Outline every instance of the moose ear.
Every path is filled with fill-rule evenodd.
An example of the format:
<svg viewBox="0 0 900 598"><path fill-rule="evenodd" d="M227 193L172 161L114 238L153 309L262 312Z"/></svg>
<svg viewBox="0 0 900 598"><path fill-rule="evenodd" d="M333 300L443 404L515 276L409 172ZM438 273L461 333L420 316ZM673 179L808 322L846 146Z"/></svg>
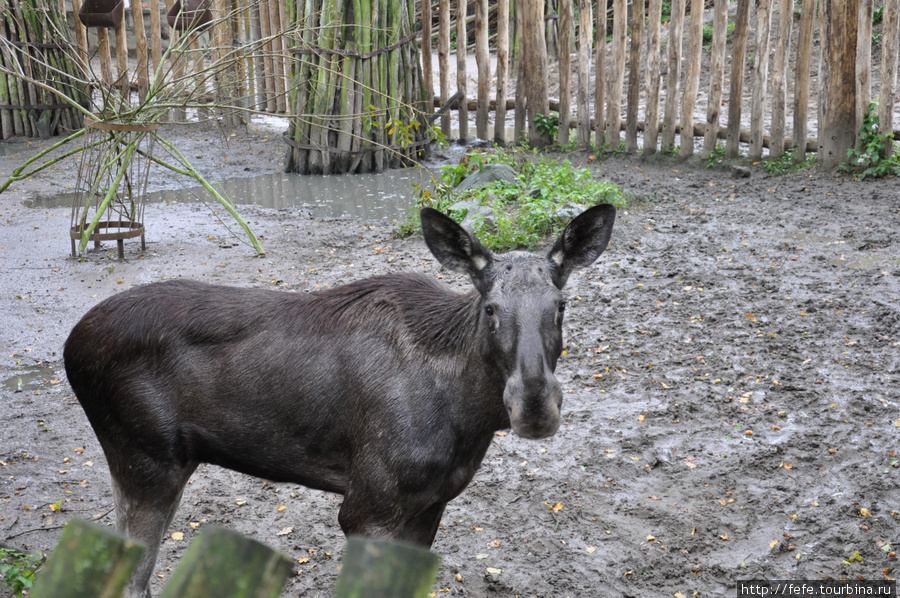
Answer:
<svg viewBox="0 0 900 598"><path fill-rule="evenodd" d="M555 286L562 290L572 270L590 265L603 253L610 239L616 214L616 208L610 204L601 204L588 209L570 222L557 240L547 256L550 262Z"/></svg>
<svg viewBox="0 0 900 598"><path fill-rule="evenodd" d="M493 262L493 254L478 241L476 237L467 231L451 218L433 208L423 208L420 213L423 235L428 248L443 266L456 272L469 274L476 287L482 292L486 292L489 278L487 275Z"/></svg>

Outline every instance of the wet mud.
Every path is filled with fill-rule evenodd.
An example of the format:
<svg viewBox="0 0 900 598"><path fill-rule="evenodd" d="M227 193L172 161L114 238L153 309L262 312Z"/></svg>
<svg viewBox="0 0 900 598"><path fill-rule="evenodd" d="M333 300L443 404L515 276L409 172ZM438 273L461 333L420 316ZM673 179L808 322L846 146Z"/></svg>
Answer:
<svg viewBox="0 0 900 598"><path fill-rule="evenodd" d="M634 206L620 212L610 247L596 264L570 276L565 355L556 371L565 389L564 424L554 438L531 442L500 431L472 485L447 508L432 550L442 557L435 595L524 597L629 596L734 596L737 579L895 578L900 524L900 392L900 188L895 179L859 182L811 172L774 177L752 168L749 178L668 157L651 160L616 156L588 165L635 197ZM69 256L66 207L28 207L23 203L65 186L64 168L0 195L0 347L0 542L24 551L52 549L62 524L76 516L111 525L115 515L103 453L65 380L60 348L69 330L93 303L133 285L179 277L302 293L380 273L408 270L426 272L461 290L469 283L440 269L419 238L398 239L396 221L317 217L302 207L272 208L249 205L240 208L268 252L258 259L206 205L162 200L147 207L148 250L126 241L126 261L116 261L114 244L75 260ZM336 520L341 496L202 466L189 484L157 564L152 587L158 593L192 540L205 525L226 525L282 551L296 562L284 596L331 596L345 545ZM279 146L253 130L230 142L247 154L226 176L277 174ZM201 141L194 148L211 169L215 152ZM0 155L3 172L12 162Z"/></svg>

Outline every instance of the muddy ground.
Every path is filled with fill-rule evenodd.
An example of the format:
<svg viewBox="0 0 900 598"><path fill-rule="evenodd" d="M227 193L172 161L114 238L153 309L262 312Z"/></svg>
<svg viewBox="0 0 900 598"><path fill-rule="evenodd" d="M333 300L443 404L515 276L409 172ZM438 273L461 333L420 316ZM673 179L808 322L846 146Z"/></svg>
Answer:
<svg viewBox="0 0 900 598"><path fill-rule="evenodd" d="M900 499L900 392L900 187L895 180L857 182L811 172L776 177L751 167L749 177L668 157L649 161L616 155L589 165L640 200L620 213L609 250L595 265L570 277L565 350L557 372L565 390L563 429L550 440L528 441L500 432L470 488L448 506L433 549L441 558L436 595L547 597L618 596L733 596L737 579L896 578ZM90 305L134 285L178 277L301 293L383 272L415 269L463 289L466 281L440 270L419 238L397 239L395 222L313 219L301 209L280 211L241 207L268 252L262 259L232 238L208 207L190 203L157 203L147 208L148 249L127 241L125 262L116 261L114 245L73 260L67 235L69 210L25 208L23 200L74 184L74 164L17 184L0 198L0 542L25 551L51 551L63 523L74 517L113 522L112 501L104 456L65 379L60 356L66 334ZM170 532L183 532L184 540L165 539L152 586L158 593L190 542L205 525L226 525L283 551L296 562L284 596L330 596L345 547L336 519L341 497L288 484L273 484L213 467L200 467L189 485ZM260 128L222 141L212 133L182 135L194 161L222 177L279 171L283 147L272 130ZM0 171L5 176L32 148L3 144Z"/></svg>

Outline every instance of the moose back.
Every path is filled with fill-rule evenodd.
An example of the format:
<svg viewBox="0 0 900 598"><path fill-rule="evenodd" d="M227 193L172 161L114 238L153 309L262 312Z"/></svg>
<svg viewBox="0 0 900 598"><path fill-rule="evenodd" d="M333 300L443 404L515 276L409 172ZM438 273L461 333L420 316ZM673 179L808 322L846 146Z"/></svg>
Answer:
<svg viewBox="0 0 900 598"><path fill-rule="evenodd" d="M468 275L475 289L460 295L422 274L398 274L370 278L321 292L297 293L215 286L188 281L169 281L138 287L105 300L90 310L72 331L63 350L67 376L101 444L110 467L119 530L149 546L127 587L127 598L145 598L160 542L176 511L186 482L200 463L209 463L279 482L290 482L344 495L338 519L344 533L380 536L431 546L446 503L461 493L475 474L496 430L511 428L521 437L537 439L553 435L560 425L561 387L553 374L563 346L562 325L566 302L562 290L571 271L592 264L607 246L615 218L614 206L606 204L590 208L570 222L545 257L519 251L495 255L453 220L432 208L421 211L423 235L430 250L445 268Z"/></svg>

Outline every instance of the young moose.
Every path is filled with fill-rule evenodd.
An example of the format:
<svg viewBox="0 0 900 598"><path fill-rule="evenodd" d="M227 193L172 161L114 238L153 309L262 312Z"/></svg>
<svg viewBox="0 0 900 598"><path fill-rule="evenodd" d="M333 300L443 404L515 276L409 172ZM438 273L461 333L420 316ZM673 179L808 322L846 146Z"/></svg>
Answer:
<svg viewBox="0 0 900 598"><path fill-rule="evenodd" d="M135 288L100 302L75 326L65 345L64 358L68 378L103 448L110 467L119 530L149 546L127 587L127 598L149 598L148 584L160 543L174 515L186 482L200 463L209 463L280 482L289 482L344 495L338 519L344 533L380 536L431 546L446 504L467 486L482 461L495 431L511 427L522 438L539 439L554 435L560 424L561 387L553 374L562 349L563 288L571 271L591 265L607 247L615 217L615 207L605 204L588 209L569 224L545 257L519 251L497 256L450 218L430 208L421 211L422 230L429 249L445 268L469 275L475 290L459 295L421 274L395 274L366 279L321 292L295 293L214 286L188 281L168 281Z"/></svg>

